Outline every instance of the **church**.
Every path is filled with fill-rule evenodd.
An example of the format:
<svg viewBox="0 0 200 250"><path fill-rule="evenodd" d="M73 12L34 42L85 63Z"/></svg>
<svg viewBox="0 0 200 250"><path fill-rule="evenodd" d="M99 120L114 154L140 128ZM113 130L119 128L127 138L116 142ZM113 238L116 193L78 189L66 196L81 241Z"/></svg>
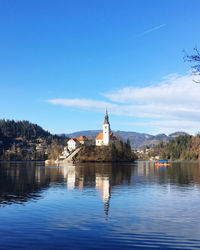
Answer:
<svg viewBox="0 0 200 250"><path fill-rule="evenodd" d="M106 109L105 121L104 119L103 130L103 132L99 134L96 138L96 146L107 146L111 144L115 144L117 140L118 140L116 136L114 136L112 132L111 132L109 120L108 113Z"/></svg>

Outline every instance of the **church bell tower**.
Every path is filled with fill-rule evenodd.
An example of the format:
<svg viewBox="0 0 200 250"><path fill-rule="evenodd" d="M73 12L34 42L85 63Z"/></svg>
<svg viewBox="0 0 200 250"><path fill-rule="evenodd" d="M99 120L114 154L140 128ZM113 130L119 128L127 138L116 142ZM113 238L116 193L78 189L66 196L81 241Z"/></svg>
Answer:
<svg viewBox="0 0 200 250"><path fill-rule="evenodd" d="M108 117L108 113L106 109L106 111L105 120L103 126L103 145L107 146L108 145L110 144L110 126Z"/></svg>

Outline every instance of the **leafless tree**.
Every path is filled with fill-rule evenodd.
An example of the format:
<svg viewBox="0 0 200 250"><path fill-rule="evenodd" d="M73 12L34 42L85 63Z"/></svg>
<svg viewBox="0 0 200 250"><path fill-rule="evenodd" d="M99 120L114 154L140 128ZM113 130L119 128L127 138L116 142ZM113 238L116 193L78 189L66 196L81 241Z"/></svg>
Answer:
<svg viewBox="0 0 200 250"><path fill-rule="evenodd" d="M185 62L189 62L193 65L191 67L192 69L192 73L196 76L198 76L198 80L194 80L195 82L200 83L200 52L196 46L193 50L194 50L194 54L190 55L189 55L184 51L185 54L184 59Z"/></svg>

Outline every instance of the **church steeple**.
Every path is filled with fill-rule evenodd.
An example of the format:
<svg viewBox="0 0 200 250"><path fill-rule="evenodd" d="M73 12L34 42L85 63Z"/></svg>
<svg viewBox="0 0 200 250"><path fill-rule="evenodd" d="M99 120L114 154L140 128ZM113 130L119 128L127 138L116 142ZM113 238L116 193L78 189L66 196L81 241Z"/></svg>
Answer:
<svg viewBox="0 0 200 250"><path fill-rule="evenodd" d="M110 126L108 117L108 113L106 109L106 111L105 120L103 126L103 144L104 146L108 146L110 143Z"/></svg>
<svg viewBox="0 0 200 250"><path fill-rule="evenodd" d="M104 124L109 124L109 121L107 109L106 108L106 112Z"/></svg>

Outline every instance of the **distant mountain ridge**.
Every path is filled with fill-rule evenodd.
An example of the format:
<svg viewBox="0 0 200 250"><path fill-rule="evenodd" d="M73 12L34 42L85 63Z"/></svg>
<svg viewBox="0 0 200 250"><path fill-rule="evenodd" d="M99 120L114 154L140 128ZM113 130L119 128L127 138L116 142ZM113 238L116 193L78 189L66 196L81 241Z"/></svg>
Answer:
<svg viewBox="0 0 200 250"><path fill-rule="evenodd" d="M125 131L113 131L113 133L123 140L124 141L125 141L129 138L131 145L132 148L141 148L147 146L154 146L158 144L162 141L166 142L173 139L178 136L181 135L186 135L187 133L179 131L177 132L175 132L169 135L168 136L164 134L152 135L144 133L133 132ZM82 135L83 135L89 138L90 137L96 138L99 133L103 131L100 130L88 130L84 131L79 131L72 133L66 135L69 137L78 137Z"/></svg>
<svg viewBox="0 0 200 250"><path fill-rule="evenodd" d="M58 138L56 135L52 135L47 131L46 131L41 127L36 124L33 124L27 121L2 120L0 120L0 142L3 143L5 149L9 148L15 140L20 138L24 143L28 141L32 141L33 142L39 138L43 138L46 141L50 141L54 138ZM147 146L153 146L158 144L162 141L166 142L180 135L184 135L187 133L181 132L177 132L173 133L168 136L164 134L152 135L145 133L140 133L129 131L114 131L112 132L124 141L126 141L129 137L131 144L131 148L141 148ZM103 130L88 130L84 131L80 131L72 133L67 135L67 137L78 137L83 135L89 138L91 137L96 138L97 136Z"/></svg>

